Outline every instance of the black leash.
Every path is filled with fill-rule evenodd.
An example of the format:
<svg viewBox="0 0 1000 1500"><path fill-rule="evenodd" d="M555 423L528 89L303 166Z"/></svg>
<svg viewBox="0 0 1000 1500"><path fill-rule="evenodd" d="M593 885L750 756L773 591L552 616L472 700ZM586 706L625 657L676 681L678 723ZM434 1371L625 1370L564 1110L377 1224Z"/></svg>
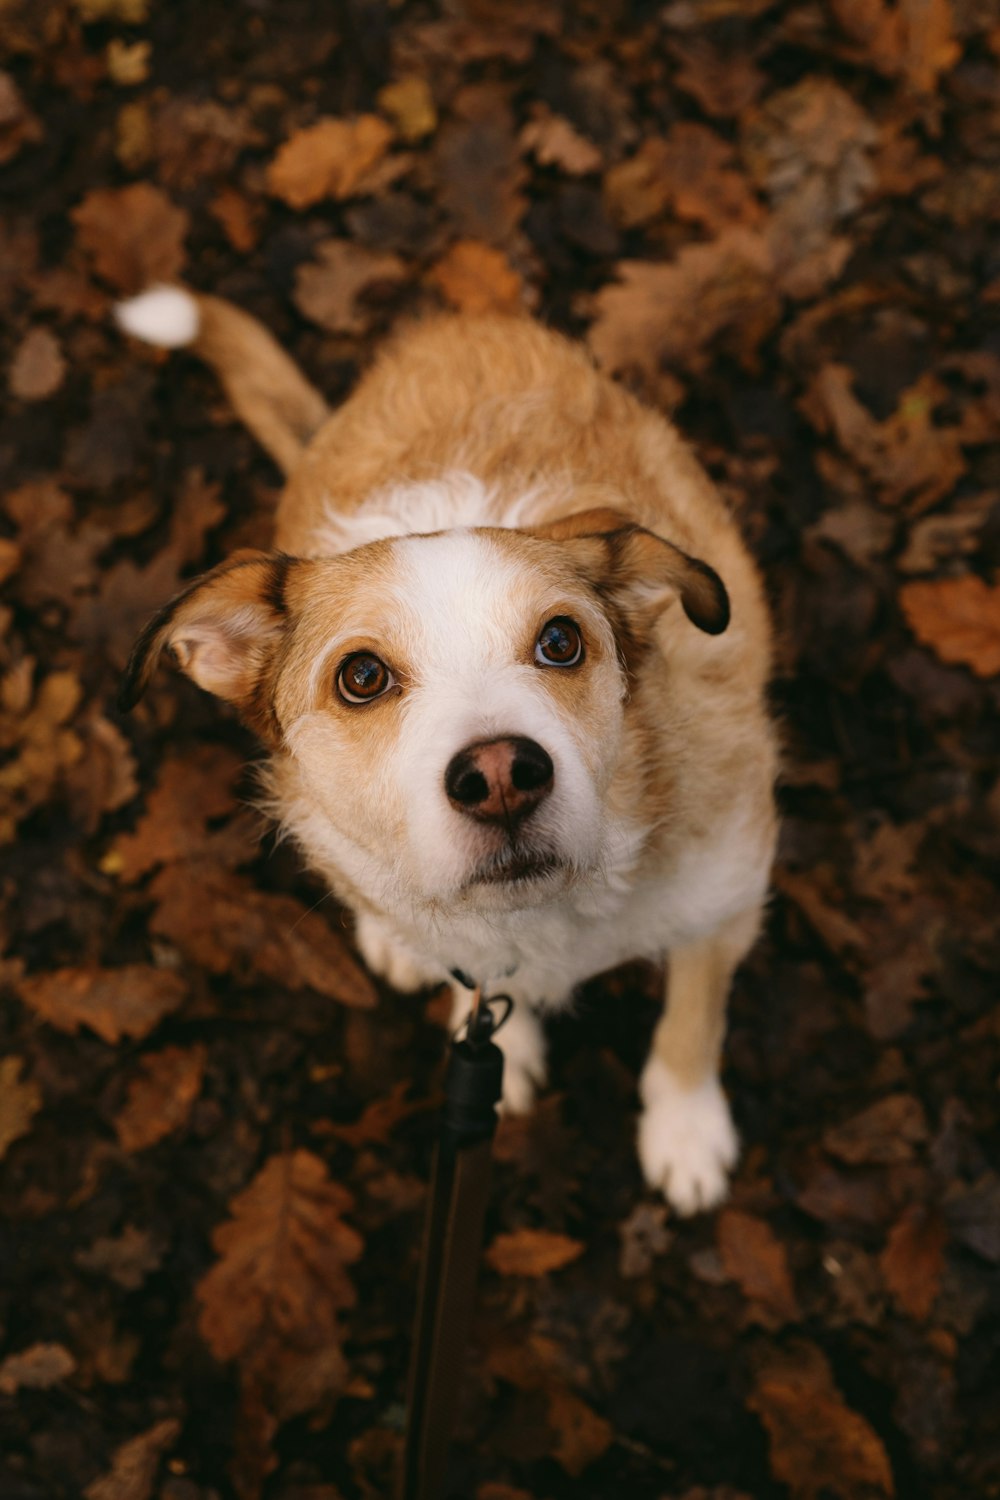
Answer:
<svg viewBox="0 0 1000 1500"><path fill-rule="evenodd" d="M484 1000L481 989L456 970L455 979L475 992L469 1020L452 1041L445 1082L445 1101L434 1163L426 1223L415 1332L408 1383L407 1422L399 1500L442 1500L465 1348L481 1253L485 1212L489 1194L492 1142L497 1123L496 1106L501 1096L503 1055L491 1038L508 1017L514 1005L507 995ZM497 1019L491 1007L507 1005Z"/></svg>

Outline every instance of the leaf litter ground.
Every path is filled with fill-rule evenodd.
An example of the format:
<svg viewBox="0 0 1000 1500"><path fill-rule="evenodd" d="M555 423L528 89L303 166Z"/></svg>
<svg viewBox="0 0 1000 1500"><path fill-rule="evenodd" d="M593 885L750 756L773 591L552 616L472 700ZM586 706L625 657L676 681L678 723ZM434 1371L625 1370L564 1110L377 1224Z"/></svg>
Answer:
<svg viewBox="0 0 1000 1500"><path fill-rule="evenodd" d="M189 576L240 546L267 545L278 478L195 361L125 346L109 320L113 298L173 276L235 299L270 325L333 401L348 391L388 327L429 306L528 308L587 343L598 362L678 419L739 515L766 574L780 638L774 697L787 745L781 850L768 933L737 982L725 1071L745 1149L730 1203L719 1214L679 1223L641 1185L632 1153L635 1077L656 1011L656 976L634 967L591 985L553 1031L553 1084L532 1119L504 1121L452 1488L464 1500L753 1500L1000 1495L1000 1185L998 961L1000 568L1000 21L973 0L771 0L569 5L566 0L197 6L190 0L9 0L0 7L0 457L2 949L0 1039L0 1494L16 1500L366 1500L387 1495L396 1458L446 1006L378 991L353 956L341 915L249 810L256 747L217 707L165 673L130 721L114 712L115 677L146 614Z"/></svg>

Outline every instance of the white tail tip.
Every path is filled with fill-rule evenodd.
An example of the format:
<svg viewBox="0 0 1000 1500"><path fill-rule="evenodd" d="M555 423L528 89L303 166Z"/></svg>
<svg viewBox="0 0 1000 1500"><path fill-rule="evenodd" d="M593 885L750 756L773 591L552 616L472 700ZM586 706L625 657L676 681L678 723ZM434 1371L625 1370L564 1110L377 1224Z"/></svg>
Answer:
<svg viewBox="0 0 1000 1500"><path fill-rule="evenodd" d="M167 348L176 348L191 344L198 335L200 321L198 304L191 294L177 287L162 286L153 288L135 297L116 304L115 311L116 321L125 332L152 344Z"/></svg>

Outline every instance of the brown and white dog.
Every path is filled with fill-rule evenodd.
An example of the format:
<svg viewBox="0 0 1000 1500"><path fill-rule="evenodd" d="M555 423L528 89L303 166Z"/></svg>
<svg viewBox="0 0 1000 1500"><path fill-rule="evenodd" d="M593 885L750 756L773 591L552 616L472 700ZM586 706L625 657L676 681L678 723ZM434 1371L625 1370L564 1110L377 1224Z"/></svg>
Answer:
<svg viewBox="0 0 1000 1500"><path fill-rule="evenodd" d="M443 316L409 327L386 346L351 398L334 414L258 322L221 300L161 287L120 306L119 321L129 333L165 347L190 345L216 369L236 410L289 476L276 516L276 552L240 554L193 583L157 615L136 645L123 698L135 702L166 647L195 683L233 703L270 749L271 808L356 919L357 942L369 966L402 990L440 981L457 968L514 996L514 1014L502 1033L507 1106L528 1109L546 1071L540 1013L564 1006L580 981L631 958L669 959L665 1007L642 1078L638 1149L645 1176L684 1214L722 1199L738 1144L717 1072L731 975L758 933L774 847L775 738L764 704L771 641L760 581L733 522L707 477L669 424L594 370L583 351L525 318Z"/></svg>

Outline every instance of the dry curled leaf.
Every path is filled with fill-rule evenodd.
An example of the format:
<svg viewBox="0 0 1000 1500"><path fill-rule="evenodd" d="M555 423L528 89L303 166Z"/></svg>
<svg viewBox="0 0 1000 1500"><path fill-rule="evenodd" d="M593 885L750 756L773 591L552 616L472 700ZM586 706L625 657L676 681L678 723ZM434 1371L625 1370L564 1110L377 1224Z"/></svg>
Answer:
<svg viewBox="0 0 1000 1500"><path fill-rule="evenodd" d="M426 79L417 75L407 75L383 87L376 97L380 108L392 121L401 140L408 144L412 144L432 133L437 125L437 113L432 92Z"/></svg>
<svg viewBox="0 0 1000 1500"><path fill-rule="evenodd" d="M94 188L72 212L79 244L89 255L99 276L120 292L134 294L157 282L170 282L178 278L185 262L184 242L189 225L187 212L173 204L161 190L150 184L138 182L119 189Z"/></svg>
<svg viewBox="0 0 1000 1500"><path fill-rule="evenodd" d="M28 1132L32 1121L42 1104L42 1094L38 1083L34 1079L22 1080L23 1059L16 1056L0 1057L0 1160L4 1156L9 1146Z"/></svg>
<svg viewBox="0 0 1000 1500"><path fill-rule="evenodd" d="M156 867L197 855L210 854L235 863L252 855L256 843L245 823L220 825L221 820L230 818L238 806L234 787L244 767L240 757L220 745L202 744L166 758L160 767L156 786L147 794L146 809L133 830L117 837L103 867L131 884Z"/></svg>
<svg viewBox="0 0 1000 1500"><path fill-rule="evenodd" d="M599 170L602 164L602 153L592 142L582 135L562 116L554 115L543 106L535 106L532 119L523 127L520 136L521 148L533 155L542 167L554 166L571 176L581 176Z"/></svg>
<svg viewBox="0 0 1000 1500"><path fill-rule="evenodd" d="M548 1421L555 1435L552 1455L566 1472L574 1478L578 1477L609 1448L614 1436L612 1425L572 1391L556 1384L548 1393Z"/></svg>
<svg viewBox="0 0 1000 1500"><path fill-rule="evenodd" d="M900 603L908 623L919 640L930 647L943 661L967 666L980 677L991 677L1000 672L1000 584L989 585L975 575L969 574L962 577L907 583L900 590Z"/></svg>
<svg viewBox="0 0 1000 1500"><path fill-rule="evenodd" d="M170 1047L141 1058L139 1074L130 1081L126 1102L113 1121L120 1145L126 1152L136 1152L146 1148L185 1126L201 1090L208 1052L204 1045L198 1044L190 1048Z"/></svg>
<svg viewBox="0 0 1000 1500"><path fill-rule="evenodd" d="M163 1017L179 1007L187 994L186 983L175 973L140 964L132 964L108 970L96 967L59 969L22 978L16 986L22 1000L43 1019L59 1030L73 1033L85 1025L108 1043L116 1043L126 1036L141 1039L150 1033Z"/></svg>
<svg viewBox="0 0 1000 1500"><path fill-rule="evenodd" d="M584 1251L584 1244L562 1234L542 1229L523 1228L512 1232L498 1235L484 1253L487 1261L499 1274L532 1277L540 1277L566 1266L578 1258Z"/></svg>
<svg viewBox="0 0 1000 1500"><path fill-rule="evenodd" d="M394 132L379 116L367 114L351 120L327 118L295 133L280 148L267 170L267 189L294 209L307 208L329 196L340 201L366 190L366 183L386 153Z"/></svg>
<svg viewBox="0 0 1000 1500"><path fill-rule="evenodd" d="M852 1165L867 1163L888 1164L911 1159L917 1146L925 1142L929 1133L926 1118L921 1102L913 1095L895 1094L878 1101L842 1123L830 1127L823 1133L823 1145L833 1156Z"/></svg>

